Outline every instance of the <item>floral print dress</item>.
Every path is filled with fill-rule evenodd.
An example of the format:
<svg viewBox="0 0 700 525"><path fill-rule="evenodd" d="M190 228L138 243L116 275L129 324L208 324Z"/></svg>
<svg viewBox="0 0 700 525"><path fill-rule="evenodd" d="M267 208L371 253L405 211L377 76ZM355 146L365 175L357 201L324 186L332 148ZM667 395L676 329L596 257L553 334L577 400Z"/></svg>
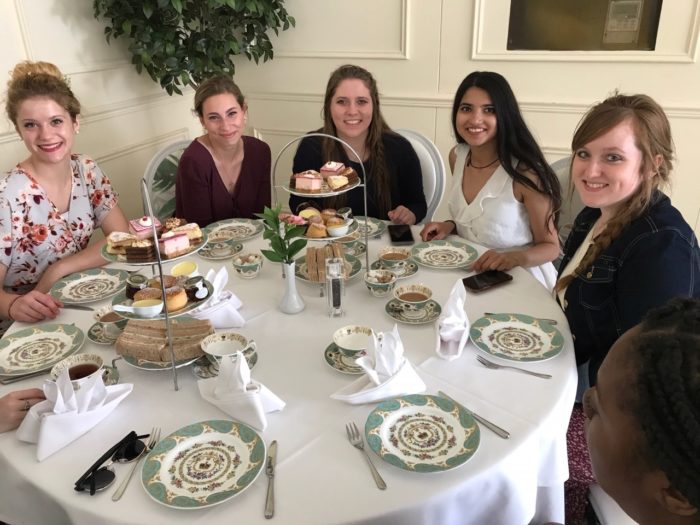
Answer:
<svg viewBox="0 0 700 525"><path fill-rule="evenodd" d="M34 287L48 267L56 261L82 250L87 246L93 232L100 226L109 212L117 203L118 195L113 189L109 180L93 160L87 156L74 154L70 157L73 176L69 209L61 214L41 186L32 175L18 166L7 174L0 182L0 263L8 267L3 285L5 291L13 293L25 293Z"/></svg>

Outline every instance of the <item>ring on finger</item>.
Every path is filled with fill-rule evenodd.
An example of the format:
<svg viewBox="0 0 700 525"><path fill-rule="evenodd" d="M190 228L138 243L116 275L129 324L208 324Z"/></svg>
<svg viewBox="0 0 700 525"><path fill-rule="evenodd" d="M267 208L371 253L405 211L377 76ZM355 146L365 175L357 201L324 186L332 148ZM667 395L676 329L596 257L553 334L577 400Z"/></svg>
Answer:
<svg viewBox="0 0 700 525"><path fill-rule="evenodd" d="M27 411L29 410L31 406L28 400L25 400L24 404L23 411Z"/></svg>

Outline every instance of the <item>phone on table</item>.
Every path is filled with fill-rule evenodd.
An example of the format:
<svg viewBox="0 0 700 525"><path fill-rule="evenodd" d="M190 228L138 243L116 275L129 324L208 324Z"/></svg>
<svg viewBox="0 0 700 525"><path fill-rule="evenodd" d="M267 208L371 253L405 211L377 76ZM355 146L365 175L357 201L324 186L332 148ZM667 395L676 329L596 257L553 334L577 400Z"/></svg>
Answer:
<svg viewBox="0 0 700 525"><path fill-rule="evenodd" d="M466 289L472 292L480 292L492 288L492 287L512 281L513 277L508 273L498 270L488 270L481 273L462 279L464 285Z"/></svg>
<svg viewBox="0 0 700 525"><path fill-rule="evenodd" d="M411 229L409 225L399 225L391 224L387 227L389 232L391 243L395 245L406 245L413 244L414 240Z"/></svg>

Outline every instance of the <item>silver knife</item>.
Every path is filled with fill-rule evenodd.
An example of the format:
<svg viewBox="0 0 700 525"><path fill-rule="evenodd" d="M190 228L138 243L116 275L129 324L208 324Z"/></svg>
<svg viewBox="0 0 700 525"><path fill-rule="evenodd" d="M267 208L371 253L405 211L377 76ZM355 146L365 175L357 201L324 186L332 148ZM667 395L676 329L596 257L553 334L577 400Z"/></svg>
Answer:
<svg viewBox="0 0 700 525"><path fill-rule="evenodd" d="M62 308L79 310L88 311L94 311L94 309L90 307L74 304L63 304Z"/></svg>
<svg viewBox="0 0 700 525"><path fill-rule="evenodd" d="M457 405L462 407L470 413L471 413L475 420L482 424L491 430L495 433L500 437L504 439L509 439L510 435L509 432L480 416L467 408L462 404L458 402L454 399L442 391L438 390L438 394L443 397L450 400Z"/></svg>
<svg viewBox="0 0 700 525"><path fill-rule="evenodd" d="M268 519L272 518L274 514L274 484L275 466L277 451L277 441L273 440L270 445L268 452L266 466L266 474L268 478L268 485L264 516Z"/></svg>

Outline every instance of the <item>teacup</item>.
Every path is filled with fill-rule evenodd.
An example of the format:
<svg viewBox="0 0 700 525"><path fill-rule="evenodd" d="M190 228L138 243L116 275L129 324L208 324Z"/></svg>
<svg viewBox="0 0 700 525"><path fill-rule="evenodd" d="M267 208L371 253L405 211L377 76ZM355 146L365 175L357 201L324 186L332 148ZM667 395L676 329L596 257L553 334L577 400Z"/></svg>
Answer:
<svg viewBox="0 0 700 525"><path fill-rule="evenodd" d="M218 366L222 358L227 357L232 358L239 351L244 352L249 349L256 350L256 344L254 340L250 339L239 333L235 332L219 332L208 336L201 341L200 346L207 356L210 361Z"/></svg>
<svg viewBox="0 0 700 525"><path fill-rule="evenodd" d="M345 250L351 250L355 248L359 242L360 236L359 232L356 231L342 237L336 238L332 241L334 242L342 244Z"/></svg>
<svg viewBox="0 0 700 525"><path fill-rule="evenodd" d="M185 277L190 278L199 275L198 270L198 265L193 261L189 260L185 260L176 264L171 270L170 274L175 277Z"/></svg>
<svg viewBox="0 0 700 525"><path fill-rule="evenodd" d="M394 296L399 302L420 308L426 304L432 297L432 290L427 286L420 284L411 284L407 285L398 286L394 291Z"/></svg>
<svg viewBox="0 0 700 525"><path fill-rule="evenodd" d="M113 311L112 307L108 305L97 310L93 315L94 319L102 325L103 332L106 336L112 339L116 339L121 333L126 325L128 320Z"/></svg>
<svg viewBox="0 0 700 525"><path fill-rule="evenodd" d="M355 357L362 352L366 350L369 340L373 333L372 329L368 327L356 325L348 325L335 331L333 335L333 342L341 353L349 357Z"/></svg>
<svg viewBox="0 0 700 525"><path fill-rule="evenodd" d="M98 374L102 374L103 378L112 373L116 367L104 365L103 359L99 355L93 354L78 354L67 357L55 365L52 369L50 375L51 379L55 381L62 372L67 368L72 385L74 390L79 390L86 381Z"/></svg>
<svg viewBox="0 0 700 525"><path fill-rule="evenodd" d="M383 267L388 268L393 268L405 265L412 253L407 249L395 247L386 247L379 252L379 259Z"/></svg>
<svg viewBox="0 0 700 525"><path fill-rule="evenodd" d="M396 274L388 270L371 270L366 273L364 278L367 288L374 297L383 297L389 294L394 289L397 279Z"/></svg>
<svg viewBox="0 0 700 525"><path fill-rule="evenodd" d="M256 253L248 253L246 254L241 254L234 257L232 261L233 266L237 274L242 278L250 279L256 277L260 271L263 263L262 256Z"/></svg>

